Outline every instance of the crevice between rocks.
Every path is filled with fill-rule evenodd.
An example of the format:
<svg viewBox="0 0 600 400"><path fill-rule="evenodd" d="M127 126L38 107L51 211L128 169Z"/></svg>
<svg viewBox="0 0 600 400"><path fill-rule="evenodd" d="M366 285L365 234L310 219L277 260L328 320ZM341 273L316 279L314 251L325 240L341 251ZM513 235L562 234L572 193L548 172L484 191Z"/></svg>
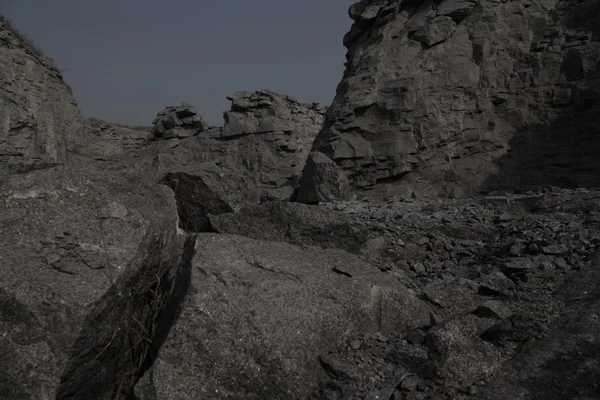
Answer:
<svg viewBox="0 0 600 400"><path fill-rule="evenodd" d="M152 233L146 240L137 257L143 257L139 265L116 282L92 308L85 319L82 330L73 347L56 394L55 400L95 399L134 400L133 389L136 383L152 365L171 328L175 324L190 284L191 262L195 251L196 235L187 234L183 245L168 241L178 241L175 235L168 238ZM174 257L169 260L169 251L182 251ZM180 263L175 266L171 263L177 258Z"/></svg>
<svg viewBox="0 0 600 400"><path fill-rule="evenodd" d="M181 312L181 308L189 290L191 281L192 261L195 254L196 234L187 234L184 244L180 264L170 286L170 299L166 306L159 315L157 319L157 327L148 357L145 359L139 372L138 381L153 364L157 357L161 347L168 337L170 331L176 322ZM132 394L131 400L135 400L135 395Z"/></svg>

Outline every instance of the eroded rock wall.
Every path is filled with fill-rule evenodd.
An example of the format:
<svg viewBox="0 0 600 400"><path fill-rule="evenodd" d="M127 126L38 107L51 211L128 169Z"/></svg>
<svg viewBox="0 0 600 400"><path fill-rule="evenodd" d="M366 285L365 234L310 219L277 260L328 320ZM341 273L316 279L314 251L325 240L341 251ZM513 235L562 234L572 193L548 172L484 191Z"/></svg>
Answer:
<svg viewBox="0 0 600 400"><path fill-rule="evenodd" d="M68 85L64 82L61 72L50 58L45 55L10 25L0 13L0 171L21 171L65 162L70 140L76 140L83 123L82 117Z"/></svg>
<svg viewBox="0 0 600 400"><path fill-rule="evenodd" d="M297 185L312 144L322 125L326 108L318 103L303 104L292 97L265 90L253 92L238 92L227 98L232 102L230 111L224 113L224 127L210 127L204 124L195 107L187 106L166 109L160 112L153 129L156 141L151 145L156 155L154 167L159 170L193 173L207 163L215 163L229 174L243 176L261 190L262 199L287 200L292 194L293 188Z"/></svg>
<svg viewBox="0 0 600 400"><path fill-rule="evenodd" d="M354 24L343 40L348 49L346 69L335 98L313 148L326 154L341 166L352 182L354 190L371 196L402 195L466 196L495 189L521 190L542 185L575 186L600 186L600 132L598 126L600 108L600 4L593 0L530 0L524 1L466 0L418 1L364 0L351 6L349 12Z"/></svg>

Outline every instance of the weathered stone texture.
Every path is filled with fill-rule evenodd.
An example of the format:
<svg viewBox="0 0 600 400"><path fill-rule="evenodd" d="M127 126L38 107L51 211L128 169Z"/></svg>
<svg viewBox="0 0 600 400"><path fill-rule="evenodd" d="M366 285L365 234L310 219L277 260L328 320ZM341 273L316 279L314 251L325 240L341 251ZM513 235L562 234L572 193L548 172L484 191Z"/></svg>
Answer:
<svg viewBox="0 0 600 400"><path fill-rule="evenodd" d="M291 97L264 90L255 92L238 92L228 98L232 103L230 111L224 113L224 127L209 127L204 124L193 107L180 107L170 113L164 111L159 114L154 129L156 141L151 145L156 154L155 169L167 171L180 171L193 173L199 164L214 162L219 166L231 170L238 175L245 176L261 190L263 199L288 200L298 182L312 143L322 124L326 108L316 103L303 104ZM179 121L172 121L176 112L183 114ZM190 123L182 123L186 117ZM165 127L165 118L170 121Z"/></svg>
<svg viewBox="0 0 600 400"><path fill-rule="evenodd" d="M139 182L134 176L127 177L80 164L73 167L62 166L12 175L0 183L0 354L0 399L114 399L114 391L124 376L123 391L127 392L135 377L133 360L144 361L144 348L130 330L135 318L158 327L157 315L150 316L146 311L150 293L159 294L165 305L169 302L168 285L179 265L183 241L183 232L177 229L176 205L170 190L164 186ZM147 337L155 335L148 331Z"/></svg>
<svg viewBox="0 0 600 400"><path fill-rule="evenodd" d="M82 126L83 120L70 88L63 80L61 72L50 58L46 56L16 30L0 14L0 92L0 171L21 171L47 165L65 163L69 141L75 139Z"/></svg>
<svg viewBox="0 0 600 400"><path fill-rule="evenodd" d="M341 169L328 157L324 154L319 152L311 152L306 162L300 182L298 191L296 201L303 203L312 204L330 201L337 199L343 199L348 191L349 187L349 181Z"/></svg>
<svg viewBox="0 0 600 400"><path fill-rule="evenodd" d="M349 14L355 22L343 41L348 51L345 73L313 149L325 153L344 169L356 191L375 196L401 194L464 196L494 189L521 190L545 184L564 186L600 186L600 157L600 132L598 126L600 110L600 6L597 1L537 0L520 1L466 0L422 1L364 0L350 7Z"/></svg>

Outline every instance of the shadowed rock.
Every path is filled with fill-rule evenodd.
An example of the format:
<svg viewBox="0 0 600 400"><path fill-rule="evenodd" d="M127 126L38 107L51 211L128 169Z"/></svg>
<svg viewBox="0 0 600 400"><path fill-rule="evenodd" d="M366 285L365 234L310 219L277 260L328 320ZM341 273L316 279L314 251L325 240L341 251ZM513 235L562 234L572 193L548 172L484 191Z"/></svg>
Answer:
<svg viewBox="0 0 600 400"><path fill-rule="evenodd" d="M155 156L153 168L163 172L182 171L192 173L202 164L213 161L220 167L232 171L235 175L242 176L259 189L263 200L289 200L294 189L298 184L303 167L313 141L322 124L325 107L315 103L309 104L302 104L292 97L265 90L254 92L238 92L228 98L232 103L230 111L224 113L225 126L196 129L186 129L184 134L179 136L156 134L156 140L150 145ZM159 114L159 120L164 117Z"/></svg>
<svg viewBox="0 0 600 400"><path fill-rule="evenodd" d="M600 331L600 275L598 267L599 260L596 255L595 262L579 274L566 282L559 292L561 299L567 303L561 315L551 326L547 338L525 345L521 352L503 368L498 377L481 392L480 399L497 400L508 398L519 399L540 399L557 400L567 398L577 400L584 400L596 398L600 395L600 366L597 362L600 358L600 339L598 335Z"/></svg>
<svg viewBox="0 0 600 400"><path fill-rule="evenodd" d="M285 241L298 245L319 246L325 248L338 248L356 254L367 240L368 232L365 226L358 223L351 217L341 212L319 208L297 203L283 202L269 202L264 204L244 207L236 213L230 213L218 215L212 215L208 217L207 230L221 233L241 235L260 240Z"/></svg>
<svg viewBox="0 0 600 400"><path fill-rule="evenodd" d="M340 250L304 249L284 243L260 241L229 235L199 234L197 245L197 254L193 262L190 292L183 306L181 317L173 328L152 368L136 389L139 400L194 399L206 396L215 399L243 398L247 399L314 398L328 379L329 370L322 365L328 351L346 346L349 338L355 334L397 332L429 323L428 306L409 293L403 285L388 279L377 269Z"/></svg>
<svg viewBox="0 0 600 400"><path fill-rule="evenodd" d="M166 187L141 183L137 179L108 174L80 164L76 170L60 167L11 176L1 184L0 199L0 315L2 334L0 338L1 366L0 397L8 399L64 399L71 398L104 399L112 397L120 384L122 393L127 393L146 358L147 340L152 340L161 310L157 303L168 304L170 285L176 273L182 252L183 234L177 234L177 217L174 199ZM140 321L146 332L134 320Z"/></svg>
<svg viewBox="0 0 600 400"><path fill-rule="evenodd" d="M349 184L348 180L344 174L332 160L322 153L318 152L311 152L306 162L300 182L296 200L301 203L315 204L316 203L344 199L349 188Z"/></svg>
<svg viewBox="0 0 600 400"><path fill-rule="evenodd" d="M465 197L495 189L524 191L541 185L596 187L600 185L599 170L600 133L597 122L600 106L600 69L597 60L600 53L599 4L593 0L573 2L536 0L520 2L454 0L428 1L364 0L351 6L349 15L355 21L343 41L348 50L345 73L313 148L334 160L348 176L354 192L373 197L404 195Z"/></svg>
<svg viewBox="0 0 600 400"><path fill-rule="evenodd" d="M243 178L230 171L226 171L217 167L213 164L208 163L198 167L193 174L182 172L167 173L161 182L172 189L176 198L180 222L179 223L180 228L190 232L198 232L204 230L209 214L216 215L236 211L246 204L259 203L260 195L258 189Z"/></svg>

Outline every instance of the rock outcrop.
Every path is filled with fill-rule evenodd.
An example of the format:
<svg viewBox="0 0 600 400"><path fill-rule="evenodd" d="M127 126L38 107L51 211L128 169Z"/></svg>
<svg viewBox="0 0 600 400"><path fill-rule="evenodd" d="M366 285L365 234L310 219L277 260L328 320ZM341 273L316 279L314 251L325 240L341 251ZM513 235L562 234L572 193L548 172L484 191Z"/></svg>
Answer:
<svg viewBox="0 0 600 400"><path fill-rule="evenodd" d="M45 55L23 36L0 14L0 102L0 174L4 171L24 171L66 162L69 142L76 139L83 125L83 120L70 88L63 80L61 72L51 59Z"/></svg>
<svg viewBox="0 0 600 400"><path fill-rule="evenodd" d="M168 188L155 184L140 184L137 179L81 165L75 168L62 166L10 176L0 184L0 323L2 331L0 342L1 362L0 399L111 399L120 383L124 394L141 374L153 351L149 343L159 338L158 332L165 328L168 318L163 311L172 300L171 291L179 271L185 235L177 229L176 204Z"/></svg>
<svg viewBox="0 0 600 400"><path fill-rule="evenodd" d="M141 381L136 391L139 399L196 399L206 397L213 399L281 399L320 398L332 376L343 374L327 354L345 347L349 338L369 334L388 334L428 325L430 306L409 292L400 282L387 279L378 269L341 250L306 249L279 242L260 241L232 235L200 234L196 245L197 253L193 260L190 288L179 319L172 329L151 371Z"/></svg>
<svg viewBox="0 0 600 400"><path fill-rule="evenodd" d="M311 152L306 162L299 185L297 195L295 200L302 203L313 204L321 202L330 202L334 200L341 200L345 198L349 190L349 182L343 171L328 157L324 154L319 152Z"/></svg>
<svg viewBox="0 0 600 400"><path fill-rule="evenodd" d="M198 113L195 107L188 103L182 102L180 106L170 106L159 112L152 123L153 125L151 132L158 138L162 139L183 138L196 135L207 130L209 126Z"/></svg>
<svg viewBox="0 0 600 400"><path fill-rule="evenodd" d="M182 172L167 173L160 181L173 190L177 203L181 229L192 232L198 232L203 231L208 223L208 216L221 214L239 210L245 205L259 203L260 195L259 189L242 176L225 172L213 163L199 164L193 174Z"/></svg>
<svg viewBox="0 0 600 400"><path fill-rule="evenodd" d="M299 181L303 167L313 141L322 125L326 108L316 103L303 104L291 97L267 91L239 92L228 98L232 103L230 111L224 113L224 127L209 127L204 123L194 107L184 104L179 107L167 109L160 112L155 122L153 130L156 140L151 146L156 155L154 167L160 171L195 173L198 165L213 162L230 174L241 176L253 183L260 191L262 200L288 200Z"/></svg>
<svg viewBox="0 0 600 400"><path fill-rule="evenodd" d="M122 159L126 159L126 164L131 164L131 158L136 158L144 155L144 151L148 150L148 144L153 137L149 127L130 127L92 118L84 120L84 128L80 135L81 139L71 145L71 149L73 154L72 158L79 156L90 158L100 161L114 161Z"/></svg>
<svg viewBox="0 0 600 400"><path fill-rule="evenodd" d="M570 1L530 0L526 1L460 0L425 1L363 0L351 6L349 12L354 24L343 40L348 49L345 73L313 149L324 153L342 167L356 192L371 196L409 195L462 197L497 189L517 191L545 185L600 187L600 132L598 126L600 106L600 6L596 0Z"/></svg>
<svg viewBox="0 0 600 400"><path fill-rule="evenodd" d="M290 198L325 110L267 91L235 94L223 127L209 127L188 103L162 111L151 128L132 129L90 120L80 136L74 128L81 120L67 88L46 58L0 20L1 70L0 100L10 111L0 111L0 307L0 399L46 400L185 399L443 399L598 398L600 190L546 187L521 193L488 195L470 199L418 198L422 194L466 195L465 188L505 187L520 167L522 188L543 183L590 186L598 179L593 119L598 110L597 65L591 62L599 42L597 1L496 1L448 0L429 2L380 0L357 3L349 10L356 22L345 41L350 50L348 69L326 123L307 162L296 198L315 205L265 200ZM383 201L353 195L370 193L375 196L408 193ZM446 173L440 160L448 155L454 169ZM569 123L570 138L552 133ZM520 144L520 129L531 137L531 144ZM11 125L25 115L30 123ZM333 201L348 194L353 200Z"/></svg>

